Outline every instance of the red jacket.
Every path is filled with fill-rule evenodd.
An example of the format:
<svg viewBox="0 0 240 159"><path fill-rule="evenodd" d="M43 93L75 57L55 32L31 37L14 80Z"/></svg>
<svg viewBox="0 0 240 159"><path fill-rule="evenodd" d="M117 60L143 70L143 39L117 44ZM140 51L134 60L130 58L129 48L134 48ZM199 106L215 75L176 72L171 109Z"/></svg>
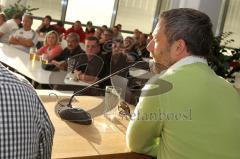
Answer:
<svg viewBox="0 0 240 159"><path fill-rule="evenodd" d="M66 30L65 34L65 38L66 38L68 34L73 32L77 33L80 37L80 42L83 43L85 42L85 33L82 28L80 30L76 31L72 28L74 27L69 28L68 30Z"/></svg>

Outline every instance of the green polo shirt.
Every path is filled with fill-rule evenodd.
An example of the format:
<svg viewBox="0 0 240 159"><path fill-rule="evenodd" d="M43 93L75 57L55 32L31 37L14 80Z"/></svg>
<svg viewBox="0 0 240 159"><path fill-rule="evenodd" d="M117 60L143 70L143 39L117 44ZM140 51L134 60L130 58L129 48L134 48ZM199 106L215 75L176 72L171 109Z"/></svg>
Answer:
<svg viewBox="0 0 240 159"><path fill-rule="evenodd" d="M132 151L157 157L159 159L240 159L240 96L231 84L218 76L205 64L198 62L180 67L167 72L163 75L150 80L148 85L143 89L143 95L140 99L129 125L127 132L127 145ZM150 93L157 88L164 91L158 91L161 93Z"/></svg>

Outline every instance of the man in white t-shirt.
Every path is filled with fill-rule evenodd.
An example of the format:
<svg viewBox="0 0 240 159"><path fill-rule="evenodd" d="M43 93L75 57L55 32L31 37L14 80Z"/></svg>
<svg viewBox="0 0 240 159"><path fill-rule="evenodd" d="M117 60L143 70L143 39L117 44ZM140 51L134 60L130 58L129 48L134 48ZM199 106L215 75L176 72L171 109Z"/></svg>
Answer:
<svg viewBox="0 0 240 159"><path fill-rule="evenodd" d="M22 20L22 14L18 13L16 14L11 18L13 19L7 20L6 24L7 22L10 32L12 32L12 33L18 29L19 29L19 25L21 24Z"/></svg>
<svg viewBox="0 0 240 159"><path fill-rule="evenodd" d="M8 41L10 33L11 32L9 27L7 23L6 22L6 17L4 13L0 13L0 42L4 43L8 43Z"/></svg>
<svg viewBox="0 0 240 159"><path fill-rule="evenodd" d="M31 15L27 15L27 14L23 16L23 28L19 29L14 33L10 36L9 41L10 45L16 48L26 52L28 53L30 48L31 47L36 45L38 39L37 36L36 32L31 29L31 28L33 21L33 17Z"/></svg>

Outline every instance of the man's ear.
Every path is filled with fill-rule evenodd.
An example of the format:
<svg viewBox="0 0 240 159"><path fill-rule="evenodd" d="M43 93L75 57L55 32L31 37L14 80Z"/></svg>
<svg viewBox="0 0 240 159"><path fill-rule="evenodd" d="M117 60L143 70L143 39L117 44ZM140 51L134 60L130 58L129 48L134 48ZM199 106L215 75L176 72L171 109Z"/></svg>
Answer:
<svg viewBox="0 0 240 159"><path fill-rule="evenodd" d="M180 39L176 41L176 51L180 53L186 51L187 51L186 46L186 44L184 40Z"/></svg>
<svg viewBox="0 0 240 159"><path fill-rule="evenodd" d="M175 56L179 58L183 57L190 54L188 53L187 49L186 42L182 39L180 39L174 42Z"/></svg>

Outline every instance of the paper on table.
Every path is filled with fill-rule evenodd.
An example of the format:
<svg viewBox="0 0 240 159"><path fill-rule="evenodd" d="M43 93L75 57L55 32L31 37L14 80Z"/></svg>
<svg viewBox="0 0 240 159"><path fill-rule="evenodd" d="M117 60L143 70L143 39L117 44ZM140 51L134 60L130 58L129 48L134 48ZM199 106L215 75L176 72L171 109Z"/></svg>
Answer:
<svg viewBox="0 0 240 159"><path fill-rule="evenodd" d="M70 85L77 85L86 86L91 85L89 83L77 80L74 80L74 76L73 73L69 72L70 73L67 73L65 78L64 79L64 83Z"/></svg>

